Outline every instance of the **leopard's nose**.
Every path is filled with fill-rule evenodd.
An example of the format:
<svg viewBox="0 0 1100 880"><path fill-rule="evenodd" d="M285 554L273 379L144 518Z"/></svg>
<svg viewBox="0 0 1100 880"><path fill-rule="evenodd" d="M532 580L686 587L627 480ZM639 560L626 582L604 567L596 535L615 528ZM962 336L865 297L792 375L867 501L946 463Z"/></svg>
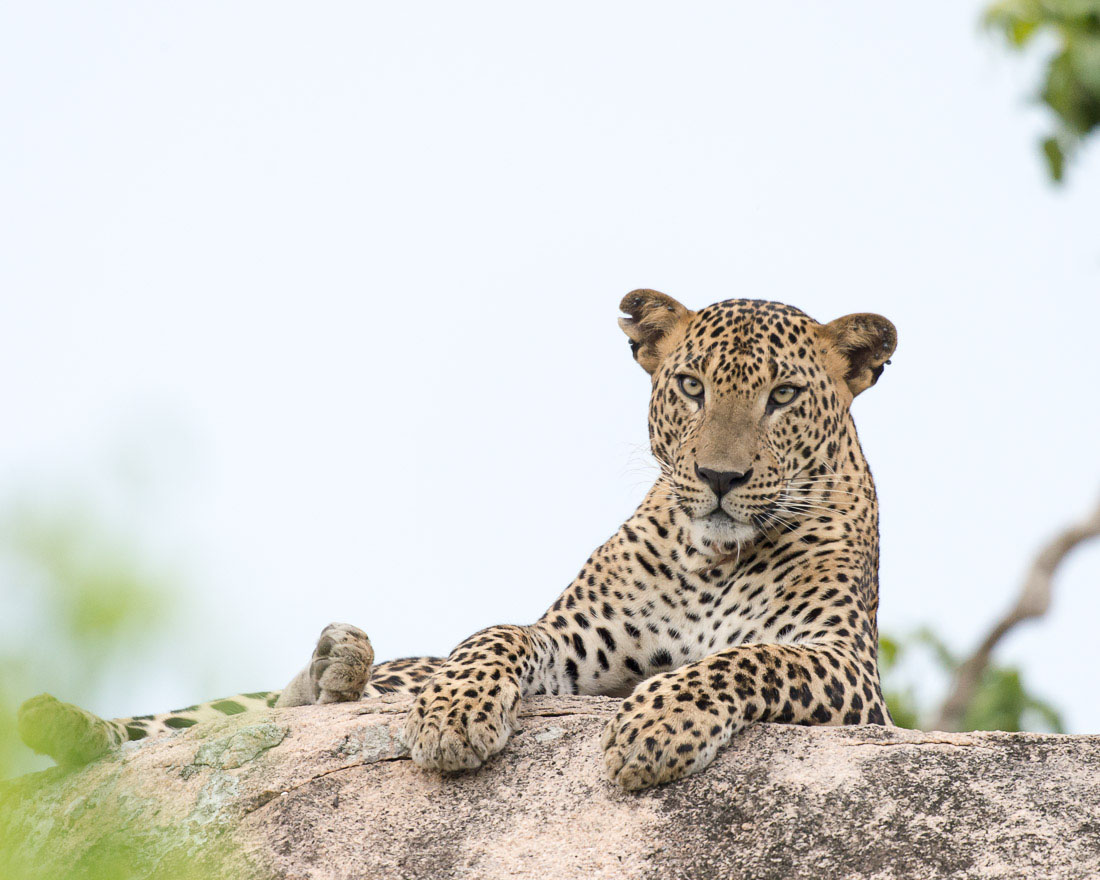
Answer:
<svg viewBox="0 0 1100 880"><path fill-rule="evenodd" d="M719 500L732 488L742 485L750 479L753 469L749 468L746 472L726 471L719 471L701 467L696 463L695 470L698 477L711 487Z"/></svg>

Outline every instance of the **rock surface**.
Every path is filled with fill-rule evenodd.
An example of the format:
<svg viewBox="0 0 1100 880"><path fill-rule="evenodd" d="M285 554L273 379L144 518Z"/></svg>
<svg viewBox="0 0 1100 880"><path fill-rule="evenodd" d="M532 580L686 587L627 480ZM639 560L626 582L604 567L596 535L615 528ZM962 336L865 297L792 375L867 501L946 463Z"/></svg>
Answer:
<svg viewBox="0 0 1100 880"><path fill-rule="evenodd" d="M563 697L532 700L523 708L521 726L505 751L477 773L445 778L415 768L396 739L406 701L390 699L237 716L166 739L127 747L122 754L65 776L55 770L6 785L0 797L0 849L17 848L42 877L60 877L111 841L123 840L136 876L163 877L169 865L188 864L206 876L294 878L617 878L940 878L1100 878L1100 737L994 733L942 734L870 727L808 728L761 725L742 734L700 775L642 794L623 794L604 781L598 745L600 730L617 705L616 699Z"/></svg>

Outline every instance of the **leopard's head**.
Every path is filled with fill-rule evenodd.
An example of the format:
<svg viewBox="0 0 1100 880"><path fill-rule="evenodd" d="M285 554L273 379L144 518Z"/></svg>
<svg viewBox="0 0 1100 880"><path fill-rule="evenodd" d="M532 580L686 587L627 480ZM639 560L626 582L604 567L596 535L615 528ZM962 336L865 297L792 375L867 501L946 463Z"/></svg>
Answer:
<svg viewBox="0 0 1100 880"><path fill-rule="evenodd" d="M793 307L766 301L730 300L693 312L668 296L652 290L638 290L626 295L619 308L629 316L619 319L637 361L653 378L648 424L652 451L660 465L670 501L690 519L689 529L697 549L720 554L730 553L762 533L811 512L819 481L840 469L847 434L853 430L848 412L852 399L877 381L896 346L896 330L889 320L874 314L853 314L822 325Z"/></svg>

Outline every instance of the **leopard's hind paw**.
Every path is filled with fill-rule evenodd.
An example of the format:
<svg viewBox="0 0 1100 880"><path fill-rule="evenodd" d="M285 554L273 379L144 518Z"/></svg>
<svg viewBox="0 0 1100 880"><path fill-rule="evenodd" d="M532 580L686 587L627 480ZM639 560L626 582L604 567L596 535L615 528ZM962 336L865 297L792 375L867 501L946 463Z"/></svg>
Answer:
<svg viewBox="0 0 1100 880"><path fill-rule="evenodd" d="M317 695L316 703L349 702L359 700L371 675L374 653L369 639L363 631L349 624L335 623L325 628L321 633L308 670Z"/></svg>

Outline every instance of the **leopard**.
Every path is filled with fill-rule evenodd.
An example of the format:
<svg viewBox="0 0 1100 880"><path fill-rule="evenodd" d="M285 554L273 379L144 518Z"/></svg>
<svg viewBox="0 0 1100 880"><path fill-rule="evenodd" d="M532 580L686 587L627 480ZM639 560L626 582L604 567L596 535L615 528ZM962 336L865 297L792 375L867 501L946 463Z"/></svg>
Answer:
<svg viewBox="0 0 1100 880"><path fill-rule="evenodd" d="M446 774L474 770L501 751L516 728L520 701L538 695L603 695L622 699L601 736L603 768L609 781L627 792L648 789L699 772L745 727L764 722L807 725L893 725L880 685L877 636L879 527L877 492L850 413L854 398L877 383L897 347L896 327L880 314L856 313L822 324L792 306L766 300L730 299L693 311L664 293L640 288L622 298L620 322L634 359L649 376L648 434L657 477L636 510L583 564L578 575L535 624L495 624L463 640L447 657L412 657L375 665L370 639L358 628L341 622L324 628L307 666L282 690L244 694L163 714L108 720L44 694L27 701L19 713L24 742L64 765L78 766L133 740L171 733L214 718L262 709L353 701L395 693L411 698L401 734L413 762L428 771ZM519 571L515 580L527 584L534 572Z"/></svg>

